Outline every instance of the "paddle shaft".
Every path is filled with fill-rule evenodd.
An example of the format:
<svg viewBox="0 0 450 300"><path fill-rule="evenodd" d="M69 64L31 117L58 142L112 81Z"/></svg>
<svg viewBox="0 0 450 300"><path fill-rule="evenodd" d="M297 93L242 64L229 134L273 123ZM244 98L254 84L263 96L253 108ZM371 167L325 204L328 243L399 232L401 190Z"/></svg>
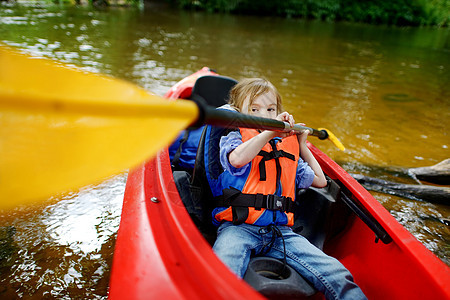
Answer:
<svg viewBox="0 0 450 300"><path fill-rule="evenodd" d="M326 130L319 130L297 124L291 127L289 123L277 120L241 114L229 110L221 109L215 109L214 107L196 103L198 104L200 111L200 116L195 125L200 125L206 124L228 128L233 127L253 128L257 129L278 131L293 130L297 132L301 132L305 130L309 130L311 135L315 136L322 140L329 138Z"/></svg>

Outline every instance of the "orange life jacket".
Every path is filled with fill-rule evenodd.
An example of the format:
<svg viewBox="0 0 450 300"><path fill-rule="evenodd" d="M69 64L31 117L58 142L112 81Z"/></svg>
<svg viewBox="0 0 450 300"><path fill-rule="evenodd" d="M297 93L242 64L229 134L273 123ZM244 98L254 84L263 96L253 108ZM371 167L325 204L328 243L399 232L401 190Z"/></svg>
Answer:
<svg viewBox="0 0 450 300"><path fill-rule="evenodd" d="M218 197L218 206L213 213L215 224L225 221L230 221L236 224L245 223L263 226L271 224L292 226L294 221L293 211L296 188L295 181L299 155L299 144L296 135L282 139L274 139L265 145L260 152L250 163L251 164L244 174L236 176L226 171L220 175L222 195ZM260 133L253 129L240 129L243 143Z"/></svg>

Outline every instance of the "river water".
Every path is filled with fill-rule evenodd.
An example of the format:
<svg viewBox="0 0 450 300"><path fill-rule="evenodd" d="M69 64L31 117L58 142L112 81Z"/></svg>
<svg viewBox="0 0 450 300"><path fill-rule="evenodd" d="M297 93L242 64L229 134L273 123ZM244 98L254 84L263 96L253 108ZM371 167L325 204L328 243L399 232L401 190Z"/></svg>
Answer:
<svg viewBox="0 0 450 300"><path fill-rule="evenodd" d="M251 76L265 76L277 86L284 99L284 107L300 121L312 127L327 127L348 147L345 152L338 151L330 142L309 138L312 142L350 172L402 182L415 183L403 172L406 168L432 165L449 157L450 57L449 29L399 28L343 23L337 24L265 17L233 16L181 11L154 4L141 9L127 8L98 9L44 4L39 2L22 2L14 4L0 3L0 42L19 48L35 55L49 57L94 72L100 72L131 81L162 96L175 82L205 66L216 69L219 73L238 79ZM0 297L4 299L27 298L33 299L48 298L106 298L115 238L120 220L123 193L127 176L125 172L99 183L31 207L21 207L0 213ZM446 263L450 264L450 229L442 221L450 216L450 207L377 193L372 194L416 237Z"/></svg>

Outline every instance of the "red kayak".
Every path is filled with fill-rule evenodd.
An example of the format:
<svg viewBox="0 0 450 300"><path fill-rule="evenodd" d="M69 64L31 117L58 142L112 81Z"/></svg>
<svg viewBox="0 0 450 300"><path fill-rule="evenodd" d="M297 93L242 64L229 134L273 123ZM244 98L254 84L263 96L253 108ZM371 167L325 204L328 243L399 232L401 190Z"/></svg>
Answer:
<svg viewBox="0 0 450 300"><path fill-rule="evenodd" d="M175 184L167 148L161 151L156 157L129 173L125 193L122 215L116 243L111 274L109 299L261 299L265 298L245 281L236 277L214 254L209 243L188 214ZM353 275L355 280L369 299L450 299L450 268L425 247L391 216L389 212L355 180L337 164L313 145L308 145L332 184L324 189L308 189L300 195L306 206L316 207L318 203L327 203L325 210L316 216L320 220L323 239L320 246L327 254L337 258ZM198 78L218 75L206 67L174 85L165 96L170 99L188 99ZM309 224L318 223L314 220L302 224L307 228L299 233L308 233ZM318 294L313 294L315 299L324 297ZM314 218L314 213L308 214L306 218Z"/></svg>

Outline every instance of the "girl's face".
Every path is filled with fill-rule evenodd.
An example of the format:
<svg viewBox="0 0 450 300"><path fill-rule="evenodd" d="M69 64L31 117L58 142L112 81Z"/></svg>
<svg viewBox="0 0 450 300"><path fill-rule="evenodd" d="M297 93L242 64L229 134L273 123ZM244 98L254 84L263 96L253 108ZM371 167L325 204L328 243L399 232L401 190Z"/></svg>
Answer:
<svg viewBox="0 0 450 300"><path fill-rule="evenodd" d="M250 104L250 99L251 98L247 97L244 102L241 111L242 113L260 117L275 119L277 116L277 100L275 94L272 92L268 92L263 94L262 94L255 98L253 102Z"/></svg>

